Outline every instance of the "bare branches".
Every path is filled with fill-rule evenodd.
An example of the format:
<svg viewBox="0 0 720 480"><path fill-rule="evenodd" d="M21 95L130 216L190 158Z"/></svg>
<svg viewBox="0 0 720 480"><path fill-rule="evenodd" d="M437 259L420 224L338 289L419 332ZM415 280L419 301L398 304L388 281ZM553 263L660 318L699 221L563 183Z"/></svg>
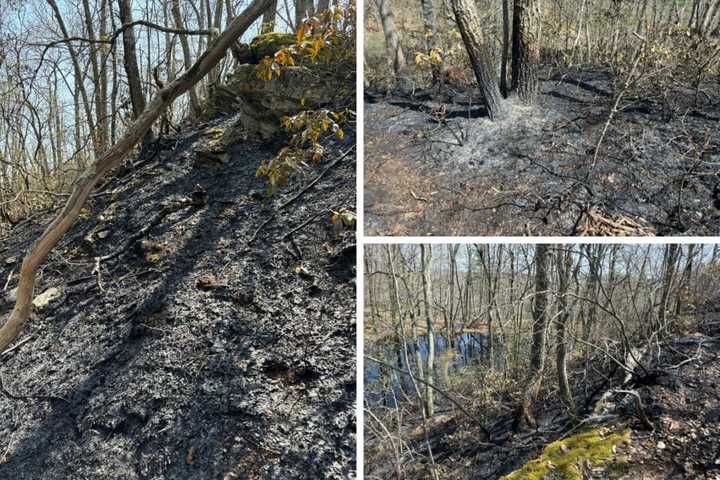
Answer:
<svg viewBox="0 0 720 480"><path fill-rule="evenodd" d="M73 36L54 41L47 43L28 43L29 46L39 46L47 48L51 48L70 43L77 42L92 44L97 44L114 45L118 37L127 30L136 26L144 26L161 32L182 35L196 35L209 36L213 34L214 30L202 29L188 29L168 27L145 20L136 20L132 22L124 24L113 32L110 38L105 39L101 38L90 38L78 36Z"/></svg>

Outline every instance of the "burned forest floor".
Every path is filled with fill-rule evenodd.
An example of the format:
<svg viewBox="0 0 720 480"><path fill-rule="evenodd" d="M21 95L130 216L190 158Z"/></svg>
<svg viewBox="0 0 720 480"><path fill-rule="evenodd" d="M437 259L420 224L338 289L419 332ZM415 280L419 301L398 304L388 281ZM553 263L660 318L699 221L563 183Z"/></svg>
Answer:
<svg viewBox="0 0 720 480"><path fill-rule="evenodd" d="M569 369L578 416L573 420L550 380L546 380L547 393L534 405L538 428L513 429L514 410L507 398L498 398L497 414L485 417L473 408L464 414L445 402L438 407L438 413L426 423L427 437L422 425L422 419L406 416L400 429L389 426L390 431L403 432L402 452L417 452L423 460L415 460L403 467L405 478L429 478L428 445L431 450L436 467L443 479L506 480L533 479L563 479L667 480L700 479L715 480L720 478L720 310L716 307L700 313L689 325L666 340L655 342L638 357L642 360L630 376L612 364L593 360L584 364L576 363ZM386 478L395 473L396 462L386 439L366 435L366 478ZM643 415L639 415L635 395L639 398ZM477 380L476 391L483 390L482 380Z"/></svg>
<svg viewBox="0 0 720 480"><path fill-rule="evenodd" d="M355 313L355 231L336 229L331 222L332 211L355 208L355 146L352 132L330 147L324 162L270 198L264 180L255 176L261 161L274 155L278 147L251 141L237 143L220 156L206 145L236 119L230 115L154 142L97 190L80 219L43 264L38 280L33 317L15 346L0 357L0 479L52 479L343 479L355 477L356 318ZM16 274L25 252L53 215L47 211L17 225L0 245L0 318L12 309Z"/></svg>
<svg viewBox="0 0 720 480"><path fill-rule="evenodd" d="M526 106L510 96L510 117L491 123L478 90L451 88L417 91L411 96L366 92L364 198L367 235L505 235L509 236L566 235L578 236L677 235L716 236L720 229L720 78L706 78L698 90L687 86L674 86L664 96L654 92L627 93L619 102L618 112L608 126L608 118L617 97L611 72L594 65L562 70L543 69L540 95L535 106Z"/></svg>

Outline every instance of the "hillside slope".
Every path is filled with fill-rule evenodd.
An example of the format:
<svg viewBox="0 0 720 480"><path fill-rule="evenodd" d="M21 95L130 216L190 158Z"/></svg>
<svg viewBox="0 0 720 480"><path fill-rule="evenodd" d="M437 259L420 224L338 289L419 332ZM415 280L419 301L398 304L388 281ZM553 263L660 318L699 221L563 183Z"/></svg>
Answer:
<svg viewBox="0 0 720 480"><path fill-rule="evenodd" d="M336 232L330 222L331 210L355 209L355 141L352 132L331 148L324 163L275 197L266 196L264 180L255 177L256 168L275 151L266 145L245 141L233 145L224 157L208 154L208 141L236 120L229 115L155 143L97 191L83 219L69 232L43 266L36 293L49 303L39 308L15 348L0 357L0 479L133 479L352 478L355 471L355 232ZM25 251L51 217L49 213L19 224L0 248L0 318L10 310L16 270Z"/></svg>
<svg viewBox="0 0 720 480"><path fill-rule="evenodd" d="M434 462L446 480L686 480L716 480L720 478L720 308L714 305L697 314L697 318L688 329L665 341L655 343L646 353L632 380L624 382L625 374L620 368L589 362L590 375L585 376L581 364L569 369L574 382L576 403L581 412L578 420L571 419L554 386L546 383L549 390L535 405L538 428L513 432L514 412L510 403L505 405L506 414L500 414L488 420L484 429L470 422L465 414L448 406L427 423L427 437L418 419L405 416L402 434L410 451L423 453L431 446ZM392 478L396 462L390 447L375 435L365 445L366 471L374 478ZM428 478L428 463L416 463L405 471L407 478L417 479ZM627 391L635 391L641 400L641 409L648 423L644 423L636 408L633 395ZM602 372L605 377L592 379Z"/></svg>

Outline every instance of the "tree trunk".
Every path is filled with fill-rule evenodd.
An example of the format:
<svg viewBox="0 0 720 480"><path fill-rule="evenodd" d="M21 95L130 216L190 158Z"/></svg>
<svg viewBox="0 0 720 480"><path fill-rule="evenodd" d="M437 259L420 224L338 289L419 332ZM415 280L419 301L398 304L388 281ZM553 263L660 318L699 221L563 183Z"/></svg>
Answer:
<svg viewBox="0 0 720 480"><path fill-rule="evenodd" d="M307 0L295 0L295 29L299 28L301 24L302 24L307 12Z"/></svg>
<svg viewBox="0 0 720 480"><path fill-rule="evenodd" d="M668 244L666 247L664 263L664 274L663 278L661 300L659 308L658 319L659 325L657 326L658 330L663 330L667 325L667 311L670 295L675 277L676 265L680 248L678 244Z"/></svg>
<svg viewBox="0 0 720 480"><path fill-rule="evenodd" d="M433 0L420 0L421 6L421 13L423 18L425 46L428 55L435 49L437 44L436 37L436 20L433 2ZM438 65L432 64L432 71L433 85L437 85L440 80L440 70Z"/></svg>
<svg viewBox="0 0 720 480"><path fill-rule="evenodd" d="M705 35L711 32L712 24L716 14L720 9L720 0L716 0L710 4L705 14L704 20L701 27L701 33Z"/></svg>
<svg viewBox="0 0 720 480"><path fill-rule="evenodd" d="M505 118L508 112L499 89L498 82L487 48L484 41L480 24L473 5L467 0L451 0L455 18L465 46L479 86L484 96L490 119L495 120Z"/></svg>
<svg viewBox="0 0 720 480"><path fill-rule="evenodd" d="M94 147L94 152L97 159L100 155L101 149L96 132L96 126L94 122L88 97L83 80L84 77L81 69L76 51L69 41L67 47L73 66L75 80L75 87L79 92L82 99L86 117ZM64 21L58 8L55 0L47 0L52 10L63 36L66 40L70 37L66 28ZM78 148L82 149L82 142L78 142ZM78 126L80 123L76 123Z"/></svg>
<svg viewBox="0 0 720 480"><path fill-rule="evenodd" d="M320 13L328 10L330 6L330 0L318 0L318 5L317 12Z"/></svg>
<svg viewBox="0 0 720 480"><path fill-rule="evenodd" d="M89 47L90 57L90 63L95 91L96 129L96 135L100 154L107 148L107 131L106 127L107 119L107 105L103 90L99 54L98 56L97 38L93 27L94 23L88 0L83 0L83 5L85 25L88 37L92 42Z"/></svg>
<svg viewBox="0 0 720 480"><path fill-rule="evenodd" d="M127 154L149 130L154 122L177 97L187 91L210 71L224 56L227 49L245 32L267 7L271 0L254 0L242 14L238 16L226 30L184 74L159 92L136 121L131 124L123 136L91 165L76 181L73 190L64 207L31 247L22 264L19 274L16 303L8 319L0 330L0 353L4 351L17 337L22 330L30 314L37 271L41 263L67 230L73 225L85 203L96 185L113 169L119 166Z"/></svg>
<svg viewBox="0 0 720 480"><path fill-rule="evenodd" d="M123 30L123 62L128 81L130 96L133 112L133 120L138 118L145 109L146 102L141 83L136 51L136 42L133 27ZM126 25L133 22L131 4L131 0L118 0L119 13L122 24ZM151 140L152 135L149 130L149 136L146 140Z"/></svg>
<svg viewBox="0 0 720 480"><path fill-rule="evenodd" d="M276 17L277 9L277 0L272 0L270 3L270 7L265 11L263 16L261 30L261 34L272 32L275 30Z"/></svg>
<svg viewBox="0 0 720 480"><path fill-rule="evenodd" d="M512 75L512 89L517 90L520 100L528 105L535 102L539 90L538 67L540 57L541 35L542 24L541 19L541 0L515 0L513 18Z"/></svg>
<svg viewBox="0 0 720 480"><path fill-rule="evenodd" d="M523 421L532 428L537 428L537 423L532 412L532 405L539 395L545 363L546 351L546 333L549 283L548 274L548 244L537 244L535 251L535 290L533 314L533 328L530 364L528 378L526 382L526 389L515 422L516 431Z"/></svg>
<svg viewBox="0 0 720 480"><path fill-rule="evenodd" d="M509 0L502 0L503 28L503 35L502 46L501 61L500 84L500 89L504 98L507 98L508 94L507 73L507 67L509 52L510 35L509 20L509 6L508 4Z"/></svg>
<svg viewBox="0 0 720 480"><path fill-rule="evenodd" d="M187 35L179 34L179 37L183 53L184 63L186 70L189 70L192 64L191 53L188 38L187 40ZM172 0L172 12L177 29L186 29L181 14L179 0ZM189 90L191 110L196 116L201 111L198 97L194 85ZM270 2L262 2L266 4Z"/></svg>
<svg viewBox="0 0 720 480"><path fill-rule="evenodd" d="M434 415L434 390L427 384L434 384L435 358L434 329L430 302L432 297L431 278L432 249L431 245L421 244L422 282L423 292L424 310L427 332L428 352L425 376L425 388L425 411L427 416L430 417Z"/></svg>
<svg viewBox="0 0 720 480"><path fill-rule="evenodd" d="M410 91L411 87L407 77L407 66L406 61L394 23L394 15L391 6L390 0L375 0L380 16L383 30L389 55L392 61L396 81L401 91Z"/></svg>
<svg viewBox="0 0 720 480"><path fill-rule="evenodd" d="M575 407L568 379L567 366L567 344L566 331L567 323L570 317L570 312L568 306L567 295L572 264L572 256L569 249L564 252L559 250L557 255L558 283L558 311L556 323L556 367L558 375L558 384L560 396L570 411L573 416L575 412Z"/></svg>

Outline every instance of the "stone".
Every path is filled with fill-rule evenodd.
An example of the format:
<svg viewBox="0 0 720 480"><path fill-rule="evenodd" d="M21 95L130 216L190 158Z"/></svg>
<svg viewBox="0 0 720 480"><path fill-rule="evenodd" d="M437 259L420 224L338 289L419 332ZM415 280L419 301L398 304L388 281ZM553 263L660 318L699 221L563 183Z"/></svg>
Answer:
<svg viewBox="0 0 720 480"><path fill-rule="evenodd" d="M241 57L249 62L239 65L222 85L218 84L212 90L203 113L205 117L210 118L220 113L238 114L238 120L226 133L225 145L231 145L230 139L243 138L243 134L267 140L277 137L282 133L281 121L282 117L295 115L301 111L350 105L354 103L354 83L350 84L339 76L354 72L351 64L348 69L339 67L329 68L321 63L312 64L305 62L283 68L282 74L269 80L261 80L257 74L257 63L266 56L271 56L278 50L295 42L295 36L287 34L269 33L258 37L243 48L253 53Z"/></svg>
<svg viewBox="0 0 720 480"><path fill-rule="evenodd" d="M17 298L17 292L18 288L16 287L7 292L4 297L6 303L10 304L14 304L16 302Z"/></svg>
<svg viewBox="0 0 720 480"><path fill-rule="evenodd" d="M59 289L54 287L51 287L41 294L35 297L33 301L34 307L38 309L42 309L49 305L53 301L61 297L61 293Z"/></svg>

